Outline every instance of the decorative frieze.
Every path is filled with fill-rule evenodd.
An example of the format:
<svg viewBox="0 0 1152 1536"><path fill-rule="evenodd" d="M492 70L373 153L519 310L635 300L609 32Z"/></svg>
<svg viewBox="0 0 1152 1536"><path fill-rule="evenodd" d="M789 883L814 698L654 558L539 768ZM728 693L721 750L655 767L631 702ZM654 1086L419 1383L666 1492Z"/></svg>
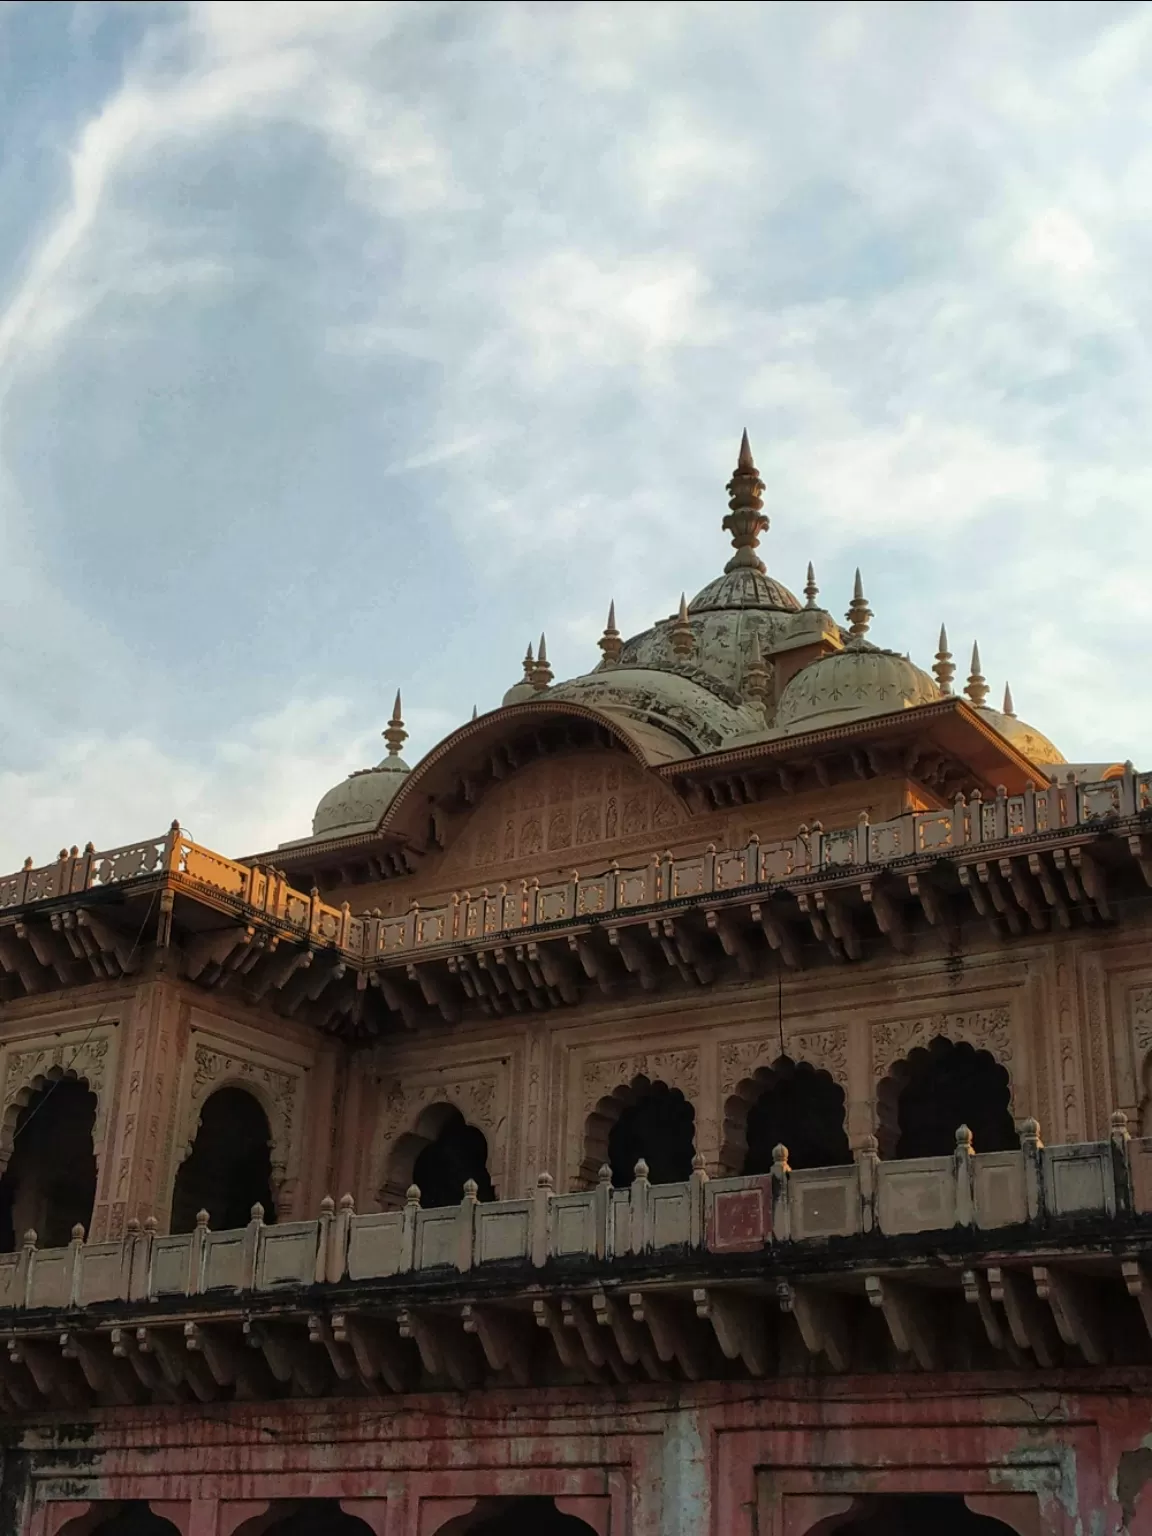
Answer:
<svg viewBox="0 0 1152 1536"><path fill-rule="evenodd" d="M99 1033L78 1031L65 1035L55 1034L50 1041L29 1044L4 1052L2 1111L0 1115L0 1163L6 1164L11 1152L12 1137L19 1111L34 1092L48 1082L63 1076L75 1077L85 1083L96 1098L97 1106L93 1137L98 1157L102 1151L108 1098L113 1080L114 1037L115 1023L104 1023Z"/></svg>
<svg viewBox="0 0 1152 1536"><path fill-rule="evenodd" d="M916 1048L927 1047L934 1038L942 1037L954 1043L967 1043L978 1049L987 1050L1010 1071L1014 1053L1011 1009L1007 1005L954 1012L941 1011L918 1017L874 1023L871 1030L874 1079L878 1080L888 1075L893 1066Z"/></svg>
<svg viewBox="0 0 1152 1536"><path fill-rule="evenodd" d="M698 1099L700 1088L700 1065L698 1049L687 1049L634 1054L585 1061L582 1074L582 1112L585 1117L593 1110L598 1102L619 1087L626 1087L638 1078L646 1078L649 1082L661 1081L671 1088L676 1088L690 1101Z"/></svg>
<svg viewBox="0 0 1152 1536"><path fill-rule="evenodd" d="M780 1037L775 1033L752 1040L725 1044L720 1052L720 1088L722 1100L735 1093L740 1082L754 1075L757 1069L772 1066L783 1055L794 1062L803 1062L829 1073L843 1088L848 1086L848 1033L846 1028L826 1028L792 1034L786 1037L782 1054Z"/></svg>

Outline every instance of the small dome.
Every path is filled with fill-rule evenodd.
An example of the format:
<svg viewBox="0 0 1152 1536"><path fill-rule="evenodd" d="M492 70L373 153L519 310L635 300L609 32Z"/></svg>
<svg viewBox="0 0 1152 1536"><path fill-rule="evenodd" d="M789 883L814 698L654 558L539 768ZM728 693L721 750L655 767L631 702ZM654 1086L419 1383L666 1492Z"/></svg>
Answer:
<svg viewBox="0 0 1152 1536"><path fill-rule="evenodd" d="M317 806L312 827L314 837L374 829L398 792L410 770L407 764L398 756L390 755L375 767L354 772L324 795Z"/></svg>
<svg viewBox="0 0 1152 1536"><path fill-rule="evenodd" d="M785 687L777 707L775 724L786 731L812 730L934 702L942 696L933 679L900 654L850 643L845 649L821 658L801 670Z"/></svg>
<svg viewBox="0 0 1152 1536"><path fill-rule="evenodd" d="M987 706L980 706L976 711L1020 752L1037 764L1063 764L1066 760L1048 738L1020 719Z"/></svg>
<svg viewBox="0 0 1152 1536"><path fill-rule="evenodd" d="M522 680L507 690L503 697L502 704L506 706L528 701L537 698L538 692L534 684L527 680Z"/></svg>
<svg viewBox="0 0 1152 1536"><path fill-rule="evenodd" d="M756 609L791 613L799 611L802 605L788 589L771 577L761 568L744 567L726 571L703 588L688 605L688 612L693 615L717 610Z"/></svg>

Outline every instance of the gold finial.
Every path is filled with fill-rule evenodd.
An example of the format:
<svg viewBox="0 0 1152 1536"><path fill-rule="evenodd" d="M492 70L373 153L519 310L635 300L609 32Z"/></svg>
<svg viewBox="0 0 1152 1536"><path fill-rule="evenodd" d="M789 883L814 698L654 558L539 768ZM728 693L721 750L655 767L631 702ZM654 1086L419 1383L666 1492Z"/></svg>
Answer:
<svg viewBox="0 0 1152 1536"><path fill-rule="evenodd" d="M528 675L533 687L538 691L544 691L551 683L554 675L548 661L545 634L541 633L535 665Z"/></svg>
<svg viewBox="0 0 1152 1536"><path fill-rule="evenodd" d="M945 627L942 623L939 637L938 650L933 668L933 672L941 693L947 696L953 693L952 682L956 670L948 644L948 639Z"/></svg>
<svg viewBox="0 0 1152 1536"><path fill-rule="evenodd" d="M382 733L388 747L388 757L398 757L408 736L401 715L401 694L398 690L396 695L392 714L388 726Z"/></svg>
<svg viewBox="0 0 1152 1536"><path fill-rule="evenodd" d="M971 664L971 670L965 689L965 694L972 705L978 708L983 706L987 698L988 690L986 680L981 671L981 662L978 643L974 642L972 651Z"/></svg>
<svg viewBox="0 0 1152 1536"><path fill-rule="evenodd" d="M598 643L603 655L603 666L614 666L618 663L622 650L622 640L616 625L614 599L610 604L606 626L603 634Z"/></svg>
<svg viewBox="0 0 1152 1536"><path fill-rule="evenodd" d="M873 614L864 596L861 572L856 568L853 597L846 615L850 626L850 638L854 640L863 640L867 633Z"/></svg>
<svg viewBox="0 0 1152 1536"><path fill-rule="evenodd" d="M813 563L809 562L807 569L807 577L804 591L806 599L805 608L814 610L818 606L816 600L819 590L815 580Z"/></svg>
<svg viewBox="0 0 1152 1536"><path fill-rule="evenodd" d="M695 637L689 619L685 594L682 593L678 615L671 631L671 646L676 657L681 660L686 660L691 657L695 649Z"/></svg>
<svg viewBox="0 0 1152 1536"><path fill-rule="evenodd" d="M751 638L751 646L749 660L744 673L744 694L751 701L766 705L768 699L770 684L770 674L764 662L759 636L754 632Z"/></svg>
<svg viewBox="0 0 1152 1536"><path fill-rule="evenodd" d="M1006 681L1002 709L1002 713L1011 718L1015 718L1014 702L1009 684Z"/></svg>
<svg viewBox="0 0 1152 1536"><path fill-rule="evenodd" d="M765 564L755 553L761 534L769 528L769 519L762 513L764 485L754 463L746 429L742 437L737 468L727 486L730 510L723 520L722 527L729 532L736 552L725 565L725 573L744 568L765 572Z"/></svg>

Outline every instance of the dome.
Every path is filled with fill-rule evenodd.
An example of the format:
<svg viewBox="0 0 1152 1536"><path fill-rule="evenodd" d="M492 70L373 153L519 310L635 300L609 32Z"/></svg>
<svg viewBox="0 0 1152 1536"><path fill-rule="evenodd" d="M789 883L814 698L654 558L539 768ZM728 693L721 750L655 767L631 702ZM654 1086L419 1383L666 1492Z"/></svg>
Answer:
<svg viewBox="0 0 1152 1536"><path fill-rule="evenodd" d="M764 567L744 567L728 570L708 584L696 595L688 606L689 615L694 615L717 610L744 609L758 609L789 613L800 612L801 603L788 589L768 575Z"/></svg>
<svg viewBox="0 0 1152 1536"><path fill-rule="evenodd" d="M1066 760L1050 740L1037 730L1015 716L987 706L980 706L976 712L998 731L1018 751L1037 764L1063 764Z"/></svg>
<svg viewBox="0 0 1152 1536"><path fill-rule="evenodd" d="M502 705L511 705L531 700L538 696L538 691L532 683L526 680L522 680L507 690L502 699Z"/></svg>
<svg viewBox="0 0 1152 1536"><path fill-rule="evenodd" d="M937 701L942 695L932 678L900 654L851 643L842 650L824 657L803 668L786 686L778 703L775 724L785 731L815 730L871 716L885 714Z"/></svg>
<svg viewBox="0 0 1152 1536"><path fill-rule="evenodd" d="M312 830L315 837L375 829L409 773L409 766L398 756L389 755L376 767L354 772L324 795L317 806L313 819Z"/></svg>
<svg viewBox="0 0 1152 1536"><path fill-rule="evenodd" d="M614 666L549 688L547 698L577 703L657 727L687 744L692 751L703 752L715 750L729 739L748 730L758 719L762 727L764 717L734 698L723 696L709 685L706 677L692 676L687 668L676 672L640 666Z"/></svg>

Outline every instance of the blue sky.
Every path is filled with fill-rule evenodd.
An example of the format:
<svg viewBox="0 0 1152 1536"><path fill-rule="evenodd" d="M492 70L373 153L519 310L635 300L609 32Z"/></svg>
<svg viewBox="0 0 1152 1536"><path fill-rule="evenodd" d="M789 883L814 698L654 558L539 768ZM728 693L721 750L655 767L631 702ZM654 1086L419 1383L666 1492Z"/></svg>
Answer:
<svg viewBox="0 0 1152 1536"><path fill-rule="evenodd" d="M1132 5L443 4L203 4L0 5L0 496L0 867L90 838L105 847L183 820L200 840L238 854L306 833L319 794L350 769L377 760L394 689L403 687L411 760L517 679L526 642L545 628L558 676L587 671L611 596L626 634L669 612L722 567L724 488L745 425L767 486L769 570L799 591L809 558L832 611L846 608L856 563L876 614L872 637L929 663L942 619L959 654L978 636L988 679L1074 760L1152 759L1146 656L1152 553L1152 7Z"/></svg>

